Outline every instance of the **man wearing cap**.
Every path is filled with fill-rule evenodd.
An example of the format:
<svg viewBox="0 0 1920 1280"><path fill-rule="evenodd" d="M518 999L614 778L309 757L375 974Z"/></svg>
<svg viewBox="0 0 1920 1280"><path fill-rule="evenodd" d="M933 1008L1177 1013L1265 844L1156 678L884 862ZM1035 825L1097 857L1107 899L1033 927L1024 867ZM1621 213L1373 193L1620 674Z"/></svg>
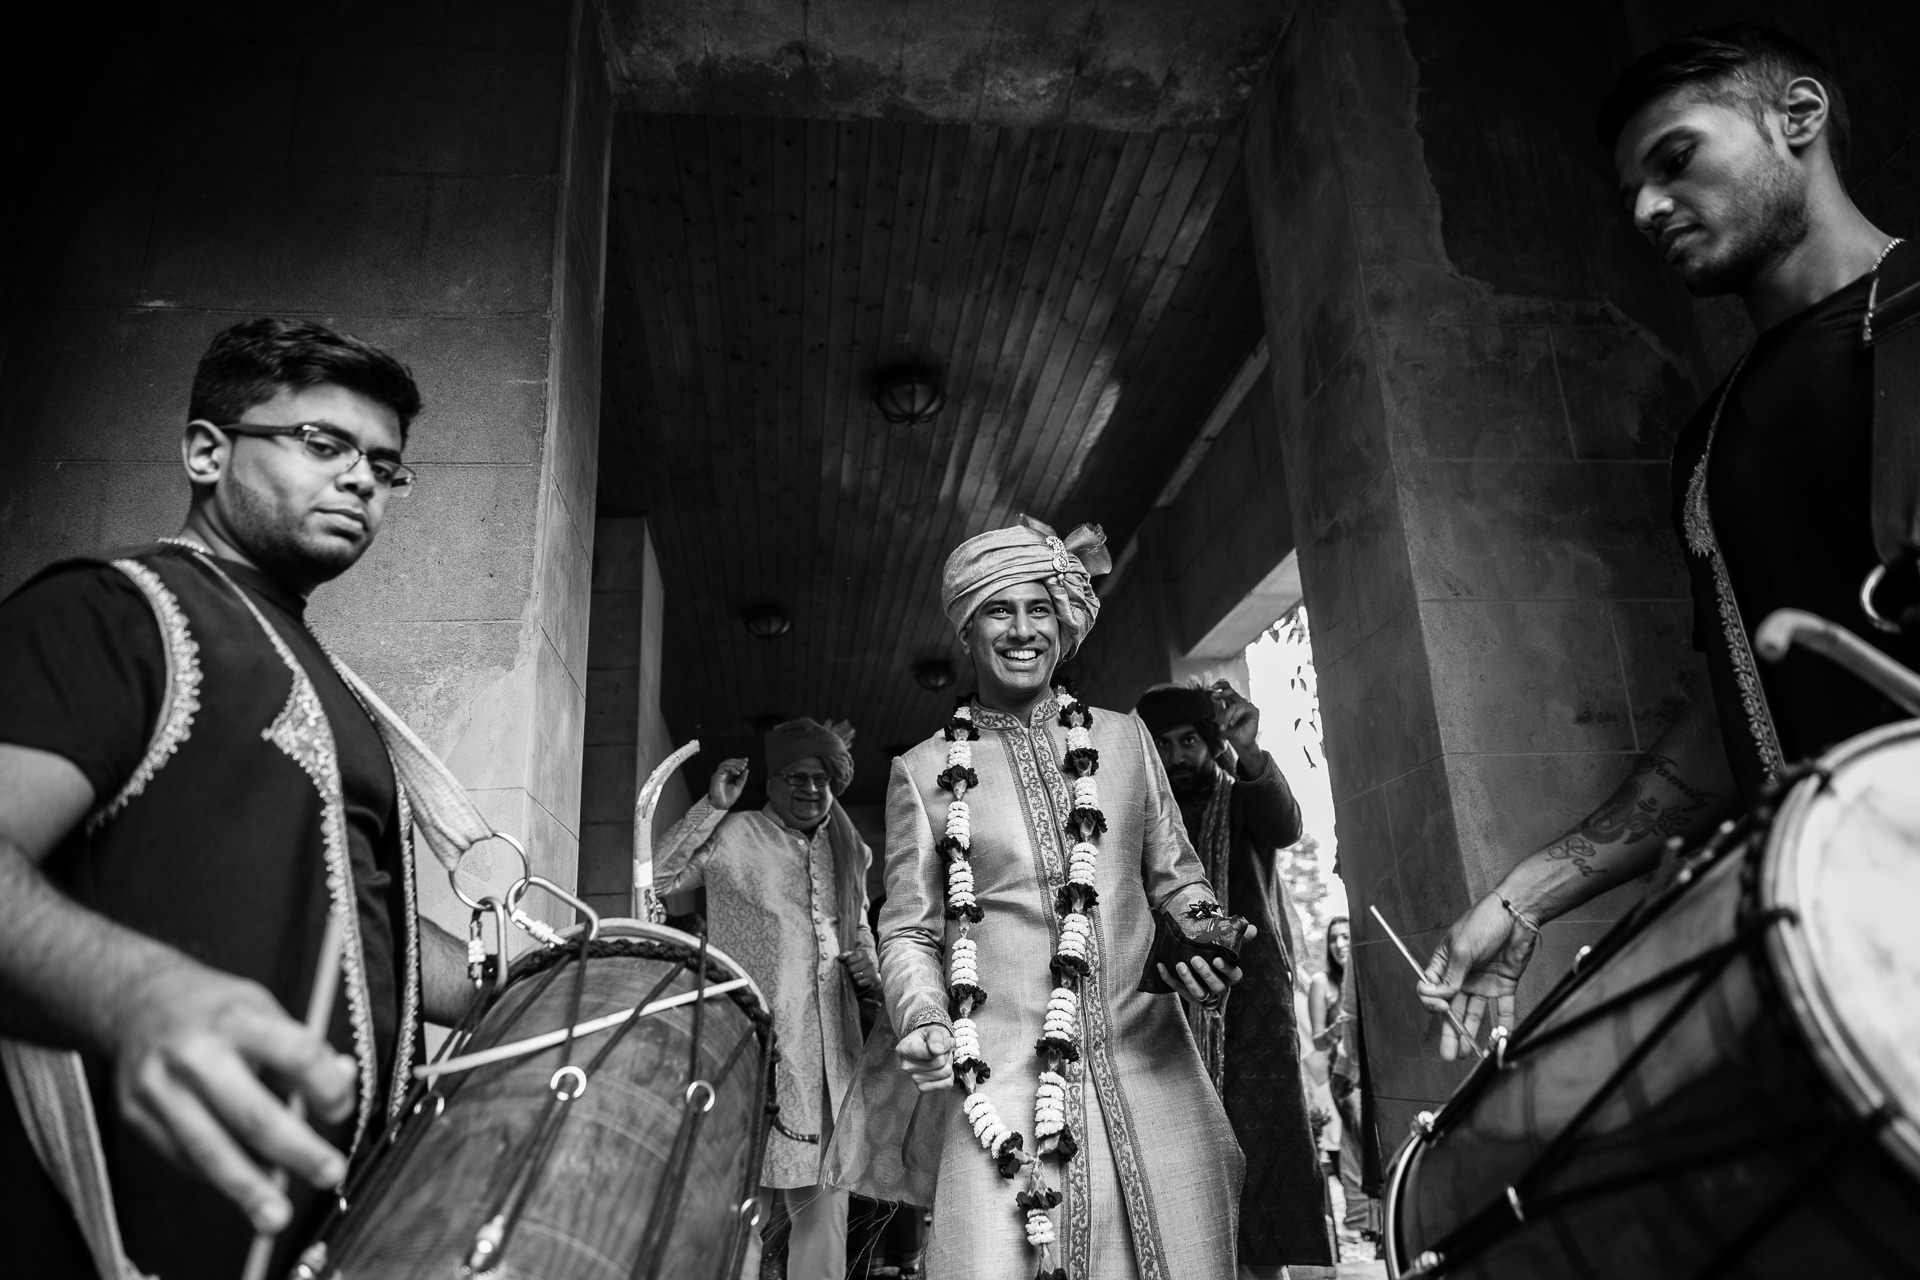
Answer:
<svg viewBox="0 0 1920 1280"><path fill-rule="evenodd" d="M942 731L895 760L888 790L887 895L880 917L883 984L900 1064L923 1091L916 1115L890 1117L912 1137L903 1159L901 1142L869 1123L869 1165L928 1175L906 1198L932 1196L928 1275L960 1277L1036 1275L1090 1280L1231 1275L1242 1160L1217 1095L1210 1086L1176 998L1141 991L1151 955L1171 957L1154 975L1191 1002L1218 1001L1240 974L1230 958L1244 922L1221 920L1144 727L1130 714L1087 707L1053 686L1054 668L1076 648L1098 613L1090 575L1110 568L1099 529L1086 525L1064 538L1027 519L962 543L946 564L942 598L972 663L978 686ZM1156 911L1171 929L1199 948L1156 950Z"/></svg>
<svg viewBox="0 0 1920 1280"><path fill-rule="evenodd" d="M781 1051L775 1073L781 1123L769 1137L762 1178L770 1200L778 1197L792 1226L785 1274L792 1280L841 1280L845 1273L847 1193L821 1186L820 1165L834 1124L832 1109L855 1069L860 1051L859 995L878 986L873 940L867 921L865 883L871 853L836 800L853 779L850 726L799 719L776 726L766 738L768 804L755 813L730 813L745 787L749 764L741 758L723 760L712 776L707 795L667 834L655 866L656 891L665 894L706 885L711 943L740 963L767 995Z"/></svg>
<svg viewBox="0 0 1920 1280"><path fill-rule="evenodd" d="M1300 809L1277 763L1258 744L1260 710L1223 680L1207 687L1162 685L1143 693L1135 710L1154 740L1190 841L1225 908L1255 921L1266 936L1243 951L1240 964L1246 974L1227 1010L1189 1009L1194 1034L1248 1160L1239 1245L1242 1277L1278 1277L1284 1264L1330 1266L1334 1263L1324 1225L1324 1193L1306 1110L1293 1003L1293 957L1288 953L1292 907L1275 865L1276 851L1297 841L1303 832Z"/></svg>

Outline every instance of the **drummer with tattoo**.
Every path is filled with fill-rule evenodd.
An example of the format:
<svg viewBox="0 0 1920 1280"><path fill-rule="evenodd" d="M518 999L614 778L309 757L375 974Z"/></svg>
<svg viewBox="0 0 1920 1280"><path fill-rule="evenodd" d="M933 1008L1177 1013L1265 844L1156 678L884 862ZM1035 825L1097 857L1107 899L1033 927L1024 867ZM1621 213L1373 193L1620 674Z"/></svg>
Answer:
<svg viewBox="0 0 1920 1280"><path fill-rule="evenodd" d="M306 624L308 593L353 567L416 478L401 456L421 400L409 371L388 353L314 323L257 319L215 337L195 375L180 447L189 511L176 537L50 566L0 605L0 980L0 1048L10 1089L0 1099L0 1272L10 1276L148 1275L167 1280L241 1276L257 1233L278 1234L267 1272L284 1276L357 1154L372 1151L419 1049L418 1018L454 1021L469 997L463 944L414 915L403 794L376 723ZM323 1034L303 1025L327 938L338 932L339 997Z"/></svg>
<svg viewBox="0 0 1920 1280"><path fill-rule="evenodd" d="M1856 592L1877 559L1869 521L1875 364L1861 337L1870 292L1888 255L1920 252L1872 224L1850 198L1845 182L1850 120L1838 81L1813 53L1773 30L1741 25L1701 32L1658 49L1629 66L1599 113L1598 134L1613 156L1623 206L1635 227L1694 295L1736 294L1759 336L1680 434L1673 461L1674 524L1692 581L1695 646L1705 654L1713 697L1693 700L1606 802L1575 828L1524 859L1452 926L1431 957L1419 995L1436 1013L1451 1010L1466 1036L1513 1023L1516 984L1547 921L1604 891L1653 869L1670 838L1694 839L1753 799L1789 765L1904 714L1873 689L1815 657L1797 653L1780 664L1757 664L1749 639L1762 619L1780 607L1806 610L1849 627L1909 668L1920 666L1920 641L1873 630ZM1440 1032L1443 1058L1462 1053L1461 1034L1450 1022Z"/></svg>

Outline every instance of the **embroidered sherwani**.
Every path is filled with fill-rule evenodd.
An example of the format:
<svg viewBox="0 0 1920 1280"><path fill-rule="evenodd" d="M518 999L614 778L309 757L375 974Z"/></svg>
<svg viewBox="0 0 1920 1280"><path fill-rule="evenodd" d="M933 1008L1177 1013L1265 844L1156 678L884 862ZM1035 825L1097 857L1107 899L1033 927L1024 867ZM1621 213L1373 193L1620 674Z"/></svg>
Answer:
<svg viewBox="0 0 1920 1280"><path fill-rule="evenodd" d="M667 835L654 867L656 892L666 894L706 885L708 930L713 944L740 963L771 1002L780 1055L775 1074L781 1121L794 1132L826 1137L831 1126L830 1103L843 1096L861 1049L857 992L839 959L843 937L858 937L858 948L872 952L873 939L864 917L842 932L829 822L822 822L810 836L789 827L769 807L757 812L727 813L702 798ZM762 1183L775 1189L817 1186L825 1141L803 1144L775 1130L769 1138ZM856 842L862 880L872 853Z"/></svg>
<svg viewBox="0 0 1920 1280"><path fill-rule="evenodd" d="M1110 827L1099 843L1092 974L1082 989L1082 1062L1069 1068L1068 1122L1083 1147L1059 1178L1066 1198L1056 1214L1060 1254L1072 1280L1217 1280L1231 1276L1243 1161L1175 995L1149 996L1136 990L1154 934L1150 910L1204 880L1145 727L1131 714L1095 709L1090 732L1099 755L1098 794ZM985 1089L1008 1124L1030 1136L1039 1064L1034 1050L1052 987L1048 966L1059 924L1053 904L1071 846L1062 825L1071 807L1057 703L1049 697L1027 722L975 705L977 787L970 791L972 862L983 921L972 927L987 1002L973 1014L993 1074ZM951 795L937 787L947 744L937 735L895 760L888 794L887 897L881 913L882 978L891 1017L901 1031L951 1020L943 956L953 928L944 917L947 877L935 844ZM959 1111L957 1089L938 1106L923 1106L915 1125L938 1125L938 1172L928 1274L934 1280L1030 1275L1036 1263L1012 1200L1017 1187L1000 1177Z"/></svg>

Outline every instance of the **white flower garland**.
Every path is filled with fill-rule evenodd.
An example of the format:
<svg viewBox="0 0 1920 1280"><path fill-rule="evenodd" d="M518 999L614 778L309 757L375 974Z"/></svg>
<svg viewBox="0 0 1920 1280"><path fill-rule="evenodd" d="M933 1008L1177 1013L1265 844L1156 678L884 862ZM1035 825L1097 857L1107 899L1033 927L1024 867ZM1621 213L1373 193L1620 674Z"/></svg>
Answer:
<svg viewBox="0 0 1920 1280"><path fill-rule="evenodd" d="M1062 924L1051 968L1055 982L1036 1049L1042 1060L1033 1113L1034 1150L1028 1151L1021 1133L1004 1123L983 1087L991 1077L973 1014L988 994L979 984L978 945L970 936L971 927L982 920L971 864L971 811L965 796L978 782L970 745L979 737L969 701L962 698L944 731L949 746L939 786L953 794L937 848L948 858L946 917L957 922L959 935L950 943L948 958L949 992L953 1003L954 1073L967 1092L962 1108L977 1139L1009 1181L1026 1171L1027 1187L1015 1196L1030 1246L1041 1253L1037 1280L1068 1280L1064 1266L1052 1266L1057 1235L1049 1212L1061 1202L1061 1192L1046 1182L1041 1161L1050 1154L1065 1163L1079 1148L1066 1119L1067 1064L1080 1058L1079 982L1090 973L1098 839L1107 827L1094 778L1099 763L1090 732L1091 715L1068 690L1055 689L1068 747L1064 767L1069 776L1073 808L1066 821L1066 833L1073 841L1065 883L1054 903Z"/></svg>

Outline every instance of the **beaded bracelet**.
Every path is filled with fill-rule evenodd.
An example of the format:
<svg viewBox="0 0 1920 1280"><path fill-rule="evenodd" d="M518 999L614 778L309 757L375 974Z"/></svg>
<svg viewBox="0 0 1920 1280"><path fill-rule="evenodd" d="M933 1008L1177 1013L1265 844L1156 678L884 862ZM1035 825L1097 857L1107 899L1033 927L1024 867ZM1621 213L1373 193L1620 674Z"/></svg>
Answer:
<svg viewBox="0 0 1920 1280"><path fill-rule="evenodd" d="M1506 897L1502 896L1498 899L1506 912L1518 923L1536 935L1540 935L1542 931L1540 925L1520 911Z"/></svg>

